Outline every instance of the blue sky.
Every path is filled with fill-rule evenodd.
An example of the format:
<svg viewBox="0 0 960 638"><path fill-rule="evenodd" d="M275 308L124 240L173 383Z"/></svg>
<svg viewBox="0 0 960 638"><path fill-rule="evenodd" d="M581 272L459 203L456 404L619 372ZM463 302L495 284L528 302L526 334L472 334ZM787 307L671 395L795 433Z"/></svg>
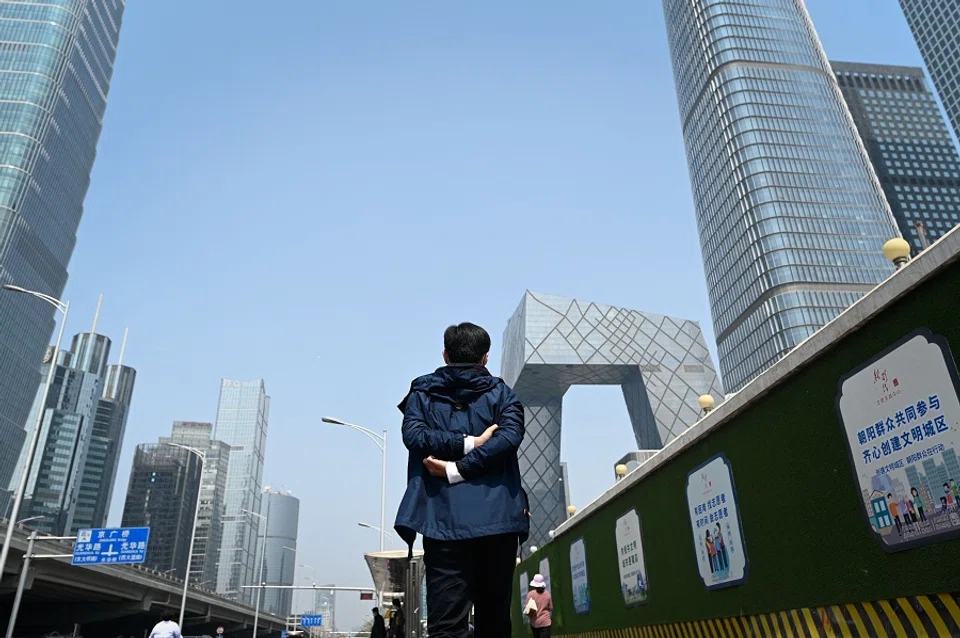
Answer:
<svg viewBox="0 0 960 638"><path fill-rule="evenodd" d="M131 329L126 361L140 373L111 514L119 522L134 445L167 433L173 420L214 420L220 377L247 380L263 376L273 399L265 484L291 489L301 500L300 561L316 568L318 580L347 586L370 583L361 552L377 549L377 533L357 528L356 521L379 522L379 451L360 435L319 423L325 413L390 432L388 522L403 492L405 464L396 406L412 378L439 365L443 327L466 319L486 326L495 338L491 367L498 372L500 335L526 289L699 320L712 344L712 330L660 3L653 0L428 2L346 2L291 0L270 11L254 0L168 0L128 3L105 124L65 298L73 302L69 332L89 329L98 293L106 293L99 330L119 342L125 326ZM569 466L573 502L583 507L610 485L613 461L635 446L619 388L573 388L565 402L563 455ZM896 0L807 0L830 58L909 65L922 63ZM359 623L368 605L344 593L337 609L342 629Z"/></svg>

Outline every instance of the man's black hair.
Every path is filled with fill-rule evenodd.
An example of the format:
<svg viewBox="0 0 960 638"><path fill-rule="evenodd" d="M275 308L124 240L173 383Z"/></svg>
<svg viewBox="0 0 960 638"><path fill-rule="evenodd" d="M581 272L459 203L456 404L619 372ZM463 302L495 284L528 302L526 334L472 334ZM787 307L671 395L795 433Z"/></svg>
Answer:
<svg viewBox="0 0 960 638"><path fill-rule="evenodd" d="M464 322L447 328L444 334L444 348L451 364L474 364L481 363L484 357L491 349L491 339L486 330L479 326L468 322Z"/></svg>
<svg viewBox="0 0 960 638"><path fill-rule="evenodd" d="M166 622L170 622L174 620L175 616L173 611L166 610L161 613L161 620Z"/></svg>
<svg viewBox="0 0 960 638"><path fill-rule="evenodd" d="M399 606L402 602L400 598L394 598L393 600L393 604Z"/></svg>

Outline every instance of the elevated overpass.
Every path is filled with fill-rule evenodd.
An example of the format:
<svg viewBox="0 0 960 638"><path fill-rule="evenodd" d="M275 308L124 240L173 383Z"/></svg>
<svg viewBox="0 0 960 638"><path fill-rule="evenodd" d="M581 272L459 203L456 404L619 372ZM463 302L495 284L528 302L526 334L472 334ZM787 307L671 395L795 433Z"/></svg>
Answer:
<svg viewBox="0 0 960 638"><path fill-rule="evenodd" d="M179 610L183 584L182 580L163 575L153 570L129 565L73 566L69 558L33 559L28 577L15 633L18 638L40 637L55 631L68 636L77 623L84 638L113 638L117 636L141 636L154 625L164 610ZM204 589L190 587L184 623L184 636L214 635L217 626L224 626L229 638L251 637L254 618L254 608ZM11 608L30 531L16 528L6 571L0 579L0 616L4 630ZM258 636L278 636L285 625L285 619L260 612ZM38 541L34 550L34 554L71 554L73 545L70 541ZM0 520L0 534L6 534L6 521Z"/></svg>

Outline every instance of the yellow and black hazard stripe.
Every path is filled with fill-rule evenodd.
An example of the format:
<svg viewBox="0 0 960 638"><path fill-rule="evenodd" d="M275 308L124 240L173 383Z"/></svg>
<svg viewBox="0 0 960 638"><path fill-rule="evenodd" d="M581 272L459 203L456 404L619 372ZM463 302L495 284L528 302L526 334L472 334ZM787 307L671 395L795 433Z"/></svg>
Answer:
<svg viewBox="0 0 960 638"><path fill-rule="evenodd" d="M823 607L794 609L767 614L700 620L661 625L641 626L576 634L556 634L558 638L741 638L764 637L805 638L895 638L960 637L960 593L954 593L835 605Z"/></svg>

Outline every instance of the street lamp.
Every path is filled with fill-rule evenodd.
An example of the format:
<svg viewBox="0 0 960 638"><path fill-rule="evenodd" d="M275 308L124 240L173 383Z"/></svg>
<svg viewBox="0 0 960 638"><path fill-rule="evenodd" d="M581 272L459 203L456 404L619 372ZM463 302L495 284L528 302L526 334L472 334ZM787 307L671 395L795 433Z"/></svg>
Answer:
<svg viewBox="0 0 960 638"><path fill-rule="evenodd" d="M16 520L25 494L27 483L39 440L46 405L54 377L59 353L69 308L69 302L64 302L51 296L10 284L4 284L2 288L8 291L26 294L40 299L51 305L62 314L57 340L52 354L41 400L38 406L38 412L34 430L30 442L8 522L5 536L0 555L0 577L2 577L8 557L15 525L10 523Z"/></svg>
<svg viewBox="0 0 960 638"><path fill-rule="evenodd" d="M242 512L258 518L263 521L264 531L261 542L260 559L258 569L259 572L254 622L252 634L252 638L256 638L258 627L261 599L264 584L262 580L263 574L263 566L265 559L265 542L267 534L267 516L245 509Z"/></svg>
<svg viewBox="0 0 960 638"><path fill-rule="evenodd" d="M196 448L176 443L170 442L166 444L171 447L181 449L197 456L200 463L200 479L198 482L198 488L190 543L183 588L179 617L179 627L183 627L190 575L192 567L192 560L196 535L197 525L200 506L203 481L203 474L205 463L205 453Z"/></svg>
<svg viewBox="0 0 960 638"><path fill-rule="evenodd" d="M882 247L882 251L886 259L892 262L898 270L907 264L910 260L910 255L911 249L909 243L902 238L897 237L887 241Z"/></svg>
<svg viewBox="0 0 960 638"><path fill-rule="evenodd" d="M714 409L715 405L715 401L712 395L708 394L705 394L698 397L698 404L701 409L705 415Z"/></svg>
<svg viewBox="0 0 960 638"><path fill-rule="evenodd" d="M381 529L373 525L366 523L362 522L358 522L358 526L369 529L373 530L379 533ZM391 547L394 547L394 542L395 540L399 541L394 533L389 530L385 530L387 537L390 541Z"/></svg>
<svg viewBox="0 0 960 638"><path fill-rule="evenodd" d="M338 419L331 417L322 417L322 421L329 424L345 426L358 431L365 435L371 440L381 449L382 455L381 497L380 536L380 552L384 551L385 527L386 492L387 429L382 430L382 436L377 434L370 429Z"/></svg>
<svg viewBox="0 0 960 638"><path fill-rule="evenodd" d="M34 516L19 520L15 524L22 527L25 523L37 520L41 520L49 517L45 515L40 515L38 516Z"/></svg>

